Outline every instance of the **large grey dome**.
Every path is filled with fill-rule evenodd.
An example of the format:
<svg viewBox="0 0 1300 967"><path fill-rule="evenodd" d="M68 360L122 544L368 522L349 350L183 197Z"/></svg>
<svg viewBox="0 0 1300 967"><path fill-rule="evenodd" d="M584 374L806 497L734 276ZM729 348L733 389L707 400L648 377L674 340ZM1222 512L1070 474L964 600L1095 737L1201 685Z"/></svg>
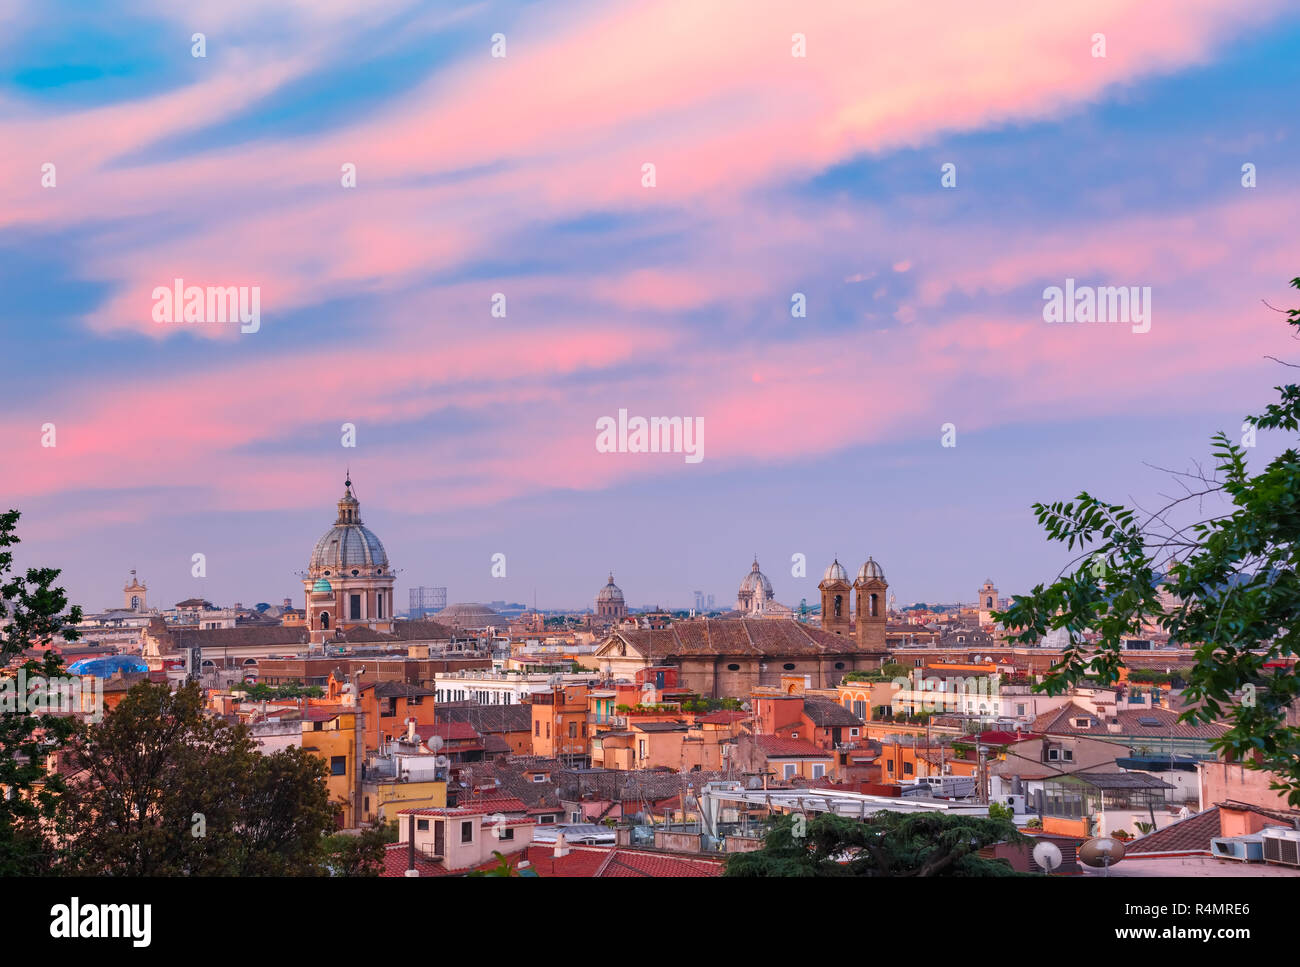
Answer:
<svg viewBox="0 0 1300 967"><path fill-rule="evenodd" d="M608 583L603 587L599 591L596 599L597 603L615 603L620 604L624 603L624 595L620 588L615 584L611 573L609 576Z"/></svg>
<svg viewBox="0 0 1300 967"><path fill-rule="evenodd" d="M338 517L334 525L317 541L310 558L309 573L316 576L342 573L347 574L355 569L364 574L388 573L389 563L384 547L376 535L363 525L359 515L359 502L351 491L350 477L345 483L345 493L338 502Z"/></svg>
<svg viewBox="0 0 1300 967"><path fill-rule="evenodd" d="M354 568L372 571L380 569L387 570L389 563L384 547L375 534L361 524L341 525L336 524L319 539L311 555L310 568L346 572Z"/></svg>

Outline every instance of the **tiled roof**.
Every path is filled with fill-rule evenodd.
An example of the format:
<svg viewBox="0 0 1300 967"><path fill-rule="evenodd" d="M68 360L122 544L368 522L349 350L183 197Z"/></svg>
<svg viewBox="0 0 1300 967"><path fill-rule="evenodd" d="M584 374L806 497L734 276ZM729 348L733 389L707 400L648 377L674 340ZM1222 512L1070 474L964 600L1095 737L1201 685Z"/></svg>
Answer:
<svg viewBox="0 0 1300 967"><path fill-rule="evenodd" d="M1172 823L1147 835L1138 838L1126 847L1126 855L1131 856L1156 853L1210 852L1210 840L1221 835L1221 824L1218 806L1208 809Z"/></svg>
<svg viewBox="0 0 1300 967"><path fill-rule="evenodd" d="M641 629L616 631L609 641L620 638L647 659L657 661L677 657L706 657L733 656L745 658L774 657L829 657L848 656L863 652L855 638L838 635L785 619L718 619L706 618L675 623L666 629L658 630Z"/></svg>
<svg viewBox="0 0 1300 967"><path fill-rule="evenodd" d="M863 720L835 701L827 698L816 696L806 696L804 700L803 710L813 724L819 727L856 727L864 725Z"/></svg>
<svg viewBox="0 0 1300 967"><path fill-rule="evenodd" d="M194 647L218 648L223 646L232 647L250 645L302 645L305 651L307 644L307 633L302 627L268 626L250 626L222 629L175 629L168 631L174 646L172 650L181 651Z"/></svg>
<svg viewBox="0 0 1300 967"><path fill-rule="evenodd" d="M1116 738L1123 736L1163 738L1216 738L1225 733L1227 727L1211 723L1192 725L1178 720L1178 713L1166 708L1149 708L1118 710L1119 732L1110 731L1100 717L1072 702L1057 709L1046 712L1036 718L1031 726L1031 731L1039 733L1085 735ZM1085 728L1074 726L1075 718L1088 718L1090 725ZM1156 724L1144 724L1141 719L1152 719Z"/></svg>
<svg viewBox="0 0 1300 967"><path fill-rule="evenodd" d="M570 845L568 855L556 858L550 846L533 845L512 856L512 865L517 865L519 858L527 859L534 871L541 877L709 877L722 875L723 863L717 859L619 847Z"/></svg>
<svg viewBox="0 0 1300 967"><path fill-rule="evenodd" d="M531 706L527 704L497 705L479 705L475 703L467 703L463 705L450 705L438 704L435 714L438 721L457 722L469 722L479 733L531 732Z"/></svg>
<svg viewBox="0 0 1300 967"><path fill-rule="evenodd" d="M417 725L415 731L421 741L426 741L436 734L445 741L475 740L480 737L478 732L468 722L443 722L434 724Z"/></svg>
<svg viewBox="0 0 1300 967"><path fill-rule="evenodd" d="M828 759L833 757L833 753L827 751L807 741L799 739L791 739L773 735L758 735L754 737L761 751L769 758L819 758Z"/></svg>
<svg viewBox="0 0 1300 967"><path fill-rule="evenodd" d="M702 723L715 724L731 724L737 721L743 720L747 717L747 713L739 710L720 710L708 713L699 717L698 721Z"/></svg>
<svg viewBox="0 0 1300 967"><path fill-rule="evenodd" d="M361 687L362 692L373 687L376 696L381 698L400 697L406 698L431 696L435 694L432 690L402 681L388 680L389 681L367 683Z"/></svg>

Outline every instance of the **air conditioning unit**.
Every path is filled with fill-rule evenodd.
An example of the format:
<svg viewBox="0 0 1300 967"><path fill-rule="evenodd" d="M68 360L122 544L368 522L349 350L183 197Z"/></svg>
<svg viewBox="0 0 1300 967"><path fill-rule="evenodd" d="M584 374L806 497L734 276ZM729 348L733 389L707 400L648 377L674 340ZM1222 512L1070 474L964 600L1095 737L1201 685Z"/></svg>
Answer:
<svg viewBox="0 0 1300 967"><path fill-rule="evenodd" d="M1263 858L1265 862L1300 867L1300 829L1266 828L1260 832L1263 845Z"/></svg>
<svg viewBox="0 0 1300 967"><path fill-rule="evenodd" d="M1216 857L1236 860L1242 862L1260 862L1264 857L1263 852L1262 839L1259 834L1251 834L1242 836L1230 837L1217 837L1211 839L1211 854Z"/></svg>

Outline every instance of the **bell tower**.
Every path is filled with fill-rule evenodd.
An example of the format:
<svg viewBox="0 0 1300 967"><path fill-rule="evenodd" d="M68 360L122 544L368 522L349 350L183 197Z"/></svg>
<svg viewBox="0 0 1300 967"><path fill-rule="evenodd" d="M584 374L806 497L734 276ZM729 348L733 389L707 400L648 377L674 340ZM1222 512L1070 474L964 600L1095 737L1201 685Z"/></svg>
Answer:
<svg viewBox="0 0 1300 967"><path fill-rule="evenodd" d="M821 593L822 629L845 636L851 633L850 607L852 587L849 583L846 571L836 558L826 570L818 588Z"/></svg>
<svg viewBox="0 0 1300 967"><path fill-rule="evenodd" d="M131 579L124 587L124 606L126 610L142 612L147 610L146 596L147 587L138 580L136 570L130 570Z"/></svg>
<svg viewBox="0 0 1300 967"><path fill-rule="evenodd" d="M856 614L856 634L860 648L865 651L886 653L887 596L888 584L881 566L870 557L859 571L853 586L857 593Z"/></svg>

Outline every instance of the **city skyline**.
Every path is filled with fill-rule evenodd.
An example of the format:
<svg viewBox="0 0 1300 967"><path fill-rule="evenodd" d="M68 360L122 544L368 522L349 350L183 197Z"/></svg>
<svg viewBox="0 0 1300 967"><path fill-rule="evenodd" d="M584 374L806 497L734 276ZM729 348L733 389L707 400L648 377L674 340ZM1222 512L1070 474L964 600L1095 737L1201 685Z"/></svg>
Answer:
<svg viewBox="0 0 1300 967"><path fill-rule="evenodd" d="M0 184L0 285L7 294L9 394L0 422L6 502L23 512L18 562L60 567L75 602L113 602L125 571L136 567L169 599L280 600L350 465L376 530L388 536L401 587L445 583L455 600L508 599L584 607L612 567L634 601L669 604L707 587L723 603L757 551L785 604L813 598L817 572L833 557L885 560L900 600L958 600L989 573L1010 593L1050 579L1067 558L1045 544L1029 505L1087 490L1117 499L1154 499L1169 483L1153 466L1182 468L1263 404L1291 345L1271 306L1288 305L1288 228L1300 214L1293 108L1300 20L1285 4L1118 2L1105 11L935 4L923 42L906 15L874 18L855 4L765 5L749 19L673 1L615 9L505 4L437 12L390 0L365 10L307 9L268 32L259 3L226 10L195 54L183 13L135 12L126 35L110 14L89 14L75 36L54 37L34 10L4 8L9 73L0 78L0 135L11 148ZM700 427L702 446L649 454L597 434L618 413ZM1132 291L1133 324L1049 322L1045 293ZM184 288L237 288L231 311L257 309L256 323L186 322ZM192 553L208 556L206 585L188 577ZM691 26L664 40L653 25L676 16ZM789 577L791 554L807 555L808 578ZM490 577L496 553L508 559L507 578Z"/></svg>

